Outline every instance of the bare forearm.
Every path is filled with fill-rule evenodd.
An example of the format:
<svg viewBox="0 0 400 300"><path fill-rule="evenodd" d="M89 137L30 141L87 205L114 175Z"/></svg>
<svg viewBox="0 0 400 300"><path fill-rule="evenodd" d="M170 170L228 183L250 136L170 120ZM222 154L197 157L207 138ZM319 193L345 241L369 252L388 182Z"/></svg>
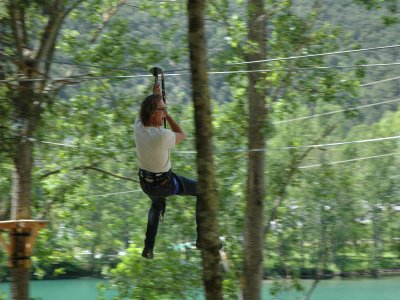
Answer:
<svg viewBox="0 0 400 300"><path fill-rule="evenodd" d="M170 127L173 132L180 133L184 134L184 132L177 122L168 114L167 113L166 119Z"/></svg>

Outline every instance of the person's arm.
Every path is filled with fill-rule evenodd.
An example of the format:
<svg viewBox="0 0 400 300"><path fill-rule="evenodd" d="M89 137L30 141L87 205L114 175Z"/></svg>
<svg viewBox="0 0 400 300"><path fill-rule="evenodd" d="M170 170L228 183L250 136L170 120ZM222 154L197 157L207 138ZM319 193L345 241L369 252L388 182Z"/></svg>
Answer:
<svg viewBox="0 0 400 300"><path fill-rule="evenodd" d="M167 113L166 114L166 119L171 128L171 129L175 134L175 144L178 144L182 142L185 138L185 134L184 132L177 122ZM155 95L159 95L161 94L161 90L159 85L158 83L153 85L153 94Z"/></svg>
<svg viewBox="0 0 400 300"><path fill-rule="evenodd" d="M175 144L178 144L182 142L185 138L185 134L184 132L177 122L167 113L166 115L166 119L171 129L175 134Z"/></svg>

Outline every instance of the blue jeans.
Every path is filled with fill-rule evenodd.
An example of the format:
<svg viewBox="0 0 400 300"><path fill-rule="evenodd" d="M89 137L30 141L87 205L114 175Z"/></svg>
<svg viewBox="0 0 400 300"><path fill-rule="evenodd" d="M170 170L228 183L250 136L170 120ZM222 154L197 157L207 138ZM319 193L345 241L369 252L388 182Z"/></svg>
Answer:
<svg viewBox="0 0 400 300"><path fill-rule="evenodd" d="M171 171L164 173L165 177L158 178L152 182L148 182L149 177L140 176L140 170L139 173L140 184L143 191L148 195L152 202L148 214L148 218L145 242L145 247L152 249L154 248L155 240L157 234L160 218L164 215L167 197L175 195L184 196L196 196L196 225L198 222L198 215L197 186L197 182L191 179L175 174Z"/></svg>

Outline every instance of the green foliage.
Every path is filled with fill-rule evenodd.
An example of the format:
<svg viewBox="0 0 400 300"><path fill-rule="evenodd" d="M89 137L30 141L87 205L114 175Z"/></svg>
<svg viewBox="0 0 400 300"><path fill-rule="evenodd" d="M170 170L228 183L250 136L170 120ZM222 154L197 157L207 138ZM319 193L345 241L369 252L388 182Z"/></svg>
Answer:
<svg viewBox="0 0 400 300"><path fill-rule="evenodd" d="M113 279L112 284L119 290L119 295L118 299L172 299L176 298L185 299L194 299L201 289L201 277L200 273L198 252L192 254L190 251L182 252L172 249L162 248L163 253L159 253L154 261L145 260L140 257L141 247L136 247L133 243L127 251L127 254L113 271Z"/></svg>
<svg viewBox="0 0 400 300"><path fill-rule="evenodd" d="M381 9L385 11L385 15L382 17L384 24L388 26L391 25L398 23L398 17L395 15L398 14L400 10L399 4L397 0L388 0L384 1L380 0L356 0L356 2L360 2L366 6L368 10L374 10Z"/></svg>
<svg viewBox="0 0 400 300"><path fill-rule="evenodd" d="M273 296L277 296L278 294L281 298L283 293L284 294L294 291L293 290L300 292L304 290L304 288L300 283L299 281L295 279L287 281L288 280L279 280L279 279L274 281L272 286L270 290L270 294Z"/></svg>
<svg viewBox="0 0 400 300"><path fill-rule="evenodd" d="M183 1L164 1L161 10L151 1L142 1L134 7L124 4L106 25L103 14L116 6L118 1L90 0L73 10L64 25L57 43L56 61L81 64L76 66L53 63L52 76L76 76L76 85L58 86L48 95L51 100L44 105L39 128L35 134L33 205L32 210L34 218L50 219L50 225L38 235L33 258L33 273L38 278L92 275L110 276L119 298L144 299L193 298L201 291L200 252L176 250L174 246L194 240L194 199L189 197L172 197L168 202L166 221L160 225L155 261L147 261L140 257L149 202L136 183L137 164L134 152L133 125L140 102L151 90L153 77L123 79L107 78L81 81L78 77L128 75L140 73L148 74L148 67L159 64L166 69L187 69L186 19ZM393 50L341 56L318 56L301 59L279 60L259 65L260 69L267 69L269 121L268 126L266 220L270 217L277 200L282 199L265 244L265 268L267 276L313 277L318 271L346 273L383 268L400 268L398 154L331 165L330 163L399 152L398 140L351 144L335 147L318 147L308 153L301 146L399 135L400 115L397 102L348 112L337 111L397 97L398 89L396 80L364 89L359 84L394 77L396 69L335 68L339 66L398 61L399 54ZM238 293L243 257L242 251L247 172L246 134L249 117L246 100L247 77L243 74L210 75L210 85L213 101L214 144L219 196L219 218L229 269L224 275L225 298L234 298ZM272 58L314 54L392 44L398 36L398 25L387 28L378 21L382 14L368 16L359 7L330 1L330 9L310 10L309 4L270 0L268 4L268 57ZM210 69L244 71L245 65L230 66L226 63L242 62L247 45L245 41L247 26L242 1L209 1L206 20ZM194 146L193 108L190 102L190 85L186 76L166 75L168 110L185 129L188 139L171 153L174 169L178 173L192 178L196 177ZM12 163L8 141L14 139L15 127L10 94L16 90L0 82L0 213L3 219L8 219L11 202ZM47 20L50 1L30 1L26 9L28 30L36 37ZM0 31L5 34L1 51L11 55L16 52L7 45L11 35L4 4L0 1ZM0 79L14 77L15 66L6 58L0 64ZM295 280L294 285L286 286L278 282L273 293L300 288ZM3 271L8 260L3 253L0 258Z"/></svg>

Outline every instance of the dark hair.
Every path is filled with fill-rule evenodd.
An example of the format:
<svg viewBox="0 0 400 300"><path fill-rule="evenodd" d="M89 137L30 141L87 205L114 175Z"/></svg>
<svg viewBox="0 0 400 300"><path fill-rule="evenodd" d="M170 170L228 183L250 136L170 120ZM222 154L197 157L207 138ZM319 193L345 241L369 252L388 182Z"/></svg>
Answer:
<svg viewBox="0 0 400 300"><path fill-rule="evenodd" d="M159 101L162 99L160 95L150 95L145 98L141 104L140 115L140 119L143 124L143 125L148 126L150 125L150 117L156 112L157 108L157 101Z"/></svg>

